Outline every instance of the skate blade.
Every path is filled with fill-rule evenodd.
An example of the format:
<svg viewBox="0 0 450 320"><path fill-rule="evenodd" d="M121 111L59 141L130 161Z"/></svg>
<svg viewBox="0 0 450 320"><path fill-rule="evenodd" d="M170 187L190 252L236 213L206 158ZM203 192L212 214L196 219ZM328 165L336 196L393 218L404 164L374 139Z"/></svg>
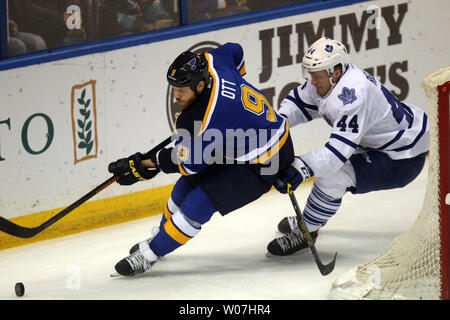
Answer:
<svg viewBox="0 0 450 320"><path fill-rule="evenodd" d="M282 259L292 257L299 256L303 255L309 251L305 249L303 249L299 251L288 255L275 255L269 252L266 252L265 257L271 259Z"/></svg>
<svg viewBox="0 0 450 320"><path fill-rule="evenodd" d="M118 274L120 273L114 272L110 274L110 277L114 278L118 277L122 277L122 275Z"/></svg>
<svg viewBox="0 0 450 320"><path fill-rule="evenodd" d="M127 275L122 275L116 272L114 272L110 274L110 277L115 278L120 277L124 277L128 278L138 276L144 273L139 273Z"/></svg>

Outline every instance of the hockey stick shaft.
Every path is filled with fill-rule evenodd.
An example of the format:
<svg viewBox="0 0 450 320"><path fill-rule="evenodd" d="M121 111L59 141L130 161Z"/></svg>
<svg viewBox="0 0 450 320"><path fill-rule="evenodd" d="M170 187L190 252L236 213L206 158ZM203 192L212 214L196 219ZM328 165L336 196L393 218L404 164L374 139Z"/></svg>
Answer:
<svg viewBox="0 0 450 320"><path fill-rule="evenodd" d="M88 200L118 180L120 176L112 176L95 188L73 203L61 211L57 214L38 226L33 228L24 227L14 223L0 216L0 231L11 235L16 237L23 238L30 238L36 235L49 227ZM172 141L172 137L169 137L163 141L145 154L143 156L144 159L149 159L150 154L166 146Z"/></svg>
<svg viewBox="0 0 450 320"><path fill-rule="evenodd" d="M320 258L316 248L309 232L306 226L299 206L294 193L293 193L291 185L287 183L287 190L295 212L297 217L299 227L305 240L307 241L307 244L310 249L316 263L320 271L323 276L327 275L332 272L335 266L336 258L338 253L335 253L334 258L331 262L327 264L323 264Z"/></svg>

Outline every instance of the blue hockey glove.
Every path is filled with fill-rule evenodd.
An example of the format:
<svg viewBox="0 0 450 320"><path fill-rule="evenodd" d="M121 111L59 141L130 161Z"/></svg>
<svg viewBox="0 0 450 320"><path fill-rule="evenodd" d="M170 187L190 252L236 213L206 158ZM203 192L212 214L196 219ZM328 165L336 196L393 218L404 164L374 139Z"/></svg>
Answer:
<svg viewBox="0 0 450 320"><path fill-rule="evenodd" d="M313 171L304 163L300 157L295 157L294 161L292 162L290 166L283 170L279 175L278 179L274 185L277 190L281 193L286 194L287 192L287 184L289 183L294 191L301 183L315 175L314 174Z"/></svg>

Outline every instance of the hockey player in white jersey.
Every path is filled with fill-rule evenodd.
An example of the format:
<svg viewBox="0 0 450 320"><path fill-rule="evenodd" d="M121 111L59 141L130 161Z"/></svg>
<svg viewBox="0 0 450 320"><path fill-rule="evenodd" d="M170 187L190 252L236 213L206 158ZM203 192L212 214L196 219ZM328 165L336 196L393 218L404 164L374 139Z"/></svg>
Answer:
<svg viewBox="0 0 450 320"><path fill-rule="evenodd" d="M304 55L302 62L302 68L307 80L304 84L292 90L282 102L278 112L287 118L290 127L322 117L332 128L332 132L326 144L317 151L297 156L291 166L284 170L275 187L282 193L287 193L287 183L291 184L294 190L304 181L313 176L315 177L312 189L303 212L305 222L314 241L318 238L318 231L339 209L344 194L349 191L355 194L403 187L416 178L424 166L425 157L429 150L429 133L427 116L421 108L400 101L373 76L349 62L346 47L337 41L325 37L314 42ZM279 224L277 229L285 235L270 242L267 248L272 255L288 255L306 248L307 244L303 240L295 217L285 217Z"/></svg>

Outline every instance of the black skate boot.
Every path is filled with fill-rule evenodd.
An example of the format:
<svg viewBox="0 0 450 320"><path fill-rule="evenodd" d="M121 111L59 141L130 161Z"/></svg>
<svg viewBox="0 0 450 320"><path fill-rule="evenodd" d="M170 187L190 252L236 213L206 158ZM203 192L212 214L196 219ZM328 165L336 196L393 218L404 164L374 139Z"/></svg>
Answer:
<svg viewBox="0 0 450 320"><path fill-rule="evenodd" d="M293 232L288 232L283 236L275 239L270 242L267 247L268 252L272 255L277 256L283 256L290 255L297 252L307 249L308 247L307 243L302 234ZM314 244L318 236L318 231L309 233L310 234Z"/></svg>
<svg viewBox="0 0 450 320"><path fill-rule="evenodd" d="M278 231L284 234L290 233L291 232L295 229L296 230L300 231L298 228L297 218L294 216L289 216L284 218L279 222L278 227Z"/></svg>
<svg viewBox="0 0 450 320"><path fill-rule="evenodd" d="M154 263L158 260L158 256L152 251L146 240L142 242L137 244L137 248L127 257L121 260L115 265L115 269L118 274L125 276L133 276L151 269ZM134 249L136 245L131 248Z"/></svg>

